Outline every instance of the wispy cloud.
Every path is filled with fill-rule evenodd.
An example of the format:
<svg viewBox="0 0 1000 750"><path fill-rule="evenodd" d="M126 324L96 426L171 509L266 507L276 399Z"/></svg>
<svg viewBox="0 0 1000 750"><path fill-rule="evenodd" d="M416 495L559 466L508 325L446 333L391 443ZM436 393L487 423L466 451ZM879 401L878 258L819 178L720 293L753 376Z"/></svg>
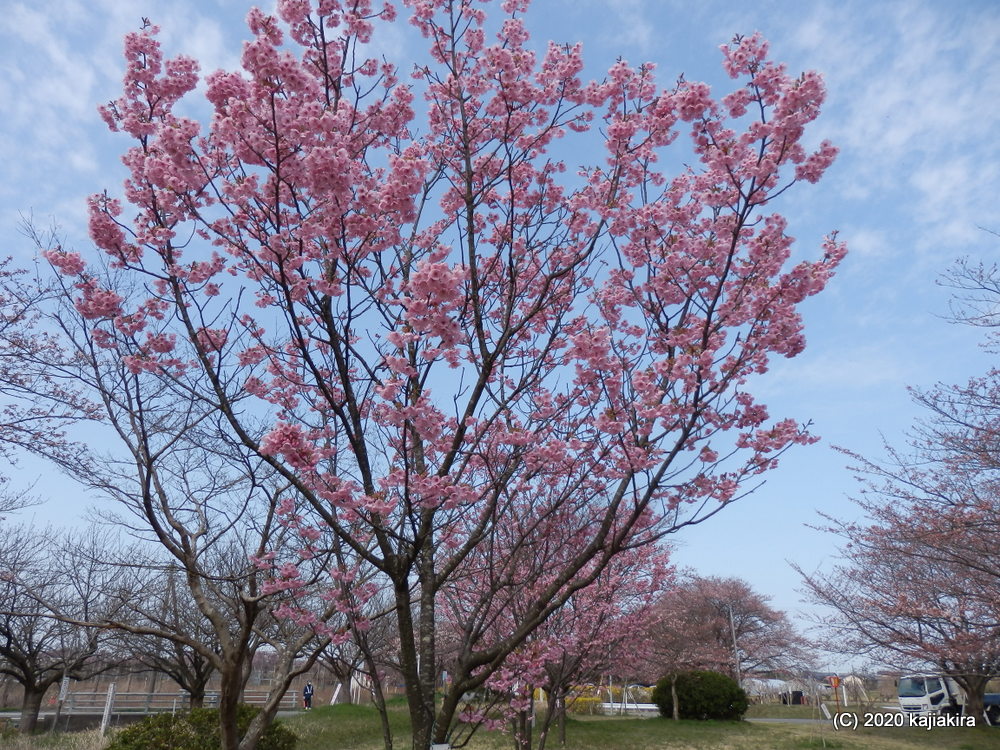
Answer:
<svg viewBox="0 0 1000 750"><path fill-rule="evenodd" d="M646 13L644 0L609 0L606 4L607 11L613 14L617 19L613 41L628 50L633 50L644 55L650 52L655 37L654 28ZM638 63L639 59L632 62Z"/></svg>
<svg viewBox="0 0 1000 750"><path fill-rule="evenodd" d="M44 224L52 217L78 239L84 235L82 220L85 194L120 180L106 180L109 168L113 175L118 162L96 111L96 106L118 95L123 70L122 37L126 32L139 28L145 15L160 13L150 20L162 24L164 45L170 55L182 52L199 58L208 69L238 63L239 45L226 37L226 32L240 33L238 21L225 28L216 8L185 1L163 4L150 11L149 4L138 0L53 0L43 5L17 1L6 6L0 19L0 94L5 102L0 154L3 178L0 183L0 219L7 237L22 213L31 213ZM7 246L1 252L16 252L21 248Z"/></svg>
<svg viewBox="0 0 1000 750"><path fill-rule="evenodd" d="M851 170L838 176L845 196L863 202L877 197L886 207L912 223L916 240L910 248L934 255L934 264L974 240L976 225L997 214L995 191L998 179L995 137L1000 121L1000 77L996 63L1000 58L1000 12L985 3L972 12L930 3L889 3L817 7L795 27L790 39L826 73L831 92L831 105L824 116L824 126L841 146Z"/></svg>

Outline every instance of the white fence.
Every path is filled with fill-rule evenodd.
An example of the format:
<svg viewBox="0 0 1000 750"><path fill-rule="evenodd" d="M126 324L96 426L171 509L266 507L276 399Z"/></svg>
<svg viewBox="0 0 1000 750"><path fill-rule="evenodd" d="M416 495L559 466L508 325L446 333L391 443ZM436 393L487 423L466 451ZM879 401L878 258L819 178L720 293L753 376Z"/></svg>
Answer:
<svg viewBox="0 0 1000 750"><path fill-rule="evenodd" d="M183 691L175 692L115 692L110 713L155 713L174 712L185 709L189 706L189 694ZM100 714L104 712L108 696L108 691L94 692L70 692L66 695L61 714ZM268 691L245 691L242 702L253 705L263 705L268 695ZM279 706L279 710L293 710L299 707L296 694L290 691L283 696ZM214 691L205 694L204 707L209 708L218 705L219 693Z"/></svg>

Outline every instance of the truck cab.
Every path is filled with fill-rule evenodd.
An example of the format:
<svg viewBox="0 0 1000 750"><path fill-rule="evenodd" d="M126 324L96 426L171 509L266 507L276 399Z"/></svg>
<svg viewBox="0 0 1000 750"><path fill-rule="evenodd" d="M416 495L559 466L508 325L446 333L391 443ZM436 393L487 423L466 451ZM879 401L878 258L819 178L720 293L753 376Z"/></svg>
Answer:
<svg viewBox="0 0 1000 750"><path fill-rule="evenodd" d="M965 713L966 695L954 679L941 675L915 675L899 678L897 685L897 691L900 707L904 713L923 714L932 714L936 713L960 715ZM1000 726L1000 693L986 693L983 698L985 720L989 725Z"/></svg>
<svg viewBox="0 0 1000 750"><path fill-rule="evenodd" d="M917 675L899 678L897 692L901 709L908 713L961 713L963 700L963 695L958 685L950 678L937 675Z"/></svg>

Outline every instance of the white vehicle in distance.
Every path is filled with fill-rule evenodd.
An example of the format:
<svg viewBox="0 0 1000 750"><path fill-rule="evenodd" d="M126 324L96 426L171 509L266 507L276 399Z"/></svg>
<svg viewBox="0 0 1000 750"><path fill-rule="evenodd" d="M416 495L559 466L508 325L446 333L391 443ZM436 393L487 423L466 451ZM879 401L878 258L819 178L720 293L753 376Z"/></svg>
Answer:
<svg viewBox="0 0 1000 750"><path fill-rule="evenodd" d="M925 714L946 714L959 715L965 713L967 698L964 690L950 677L939 675L913 675L899 678L897 685L897 693L900 707L904 713ZM984 711L986 720L992 725L1000 725L1000 693L989 693L984 696Z"/></svg>

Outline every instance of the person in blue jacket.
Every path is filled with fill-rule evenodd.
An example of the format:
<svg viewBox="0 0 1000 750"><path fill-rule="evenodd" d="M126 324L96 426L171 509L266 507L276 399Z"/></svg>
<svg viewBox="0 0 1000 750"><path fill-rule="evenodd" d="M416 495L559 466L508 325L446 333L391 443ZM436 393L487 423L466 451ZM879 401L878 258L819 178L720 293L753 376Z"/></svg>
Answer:
<svg viewBox="0 0 1000 750"><path fill-rule="evenodd" d="M309 710L312 708L312 700L314 692L314 688L311 682L307 682L302 691L304 709Z"/></svg>

